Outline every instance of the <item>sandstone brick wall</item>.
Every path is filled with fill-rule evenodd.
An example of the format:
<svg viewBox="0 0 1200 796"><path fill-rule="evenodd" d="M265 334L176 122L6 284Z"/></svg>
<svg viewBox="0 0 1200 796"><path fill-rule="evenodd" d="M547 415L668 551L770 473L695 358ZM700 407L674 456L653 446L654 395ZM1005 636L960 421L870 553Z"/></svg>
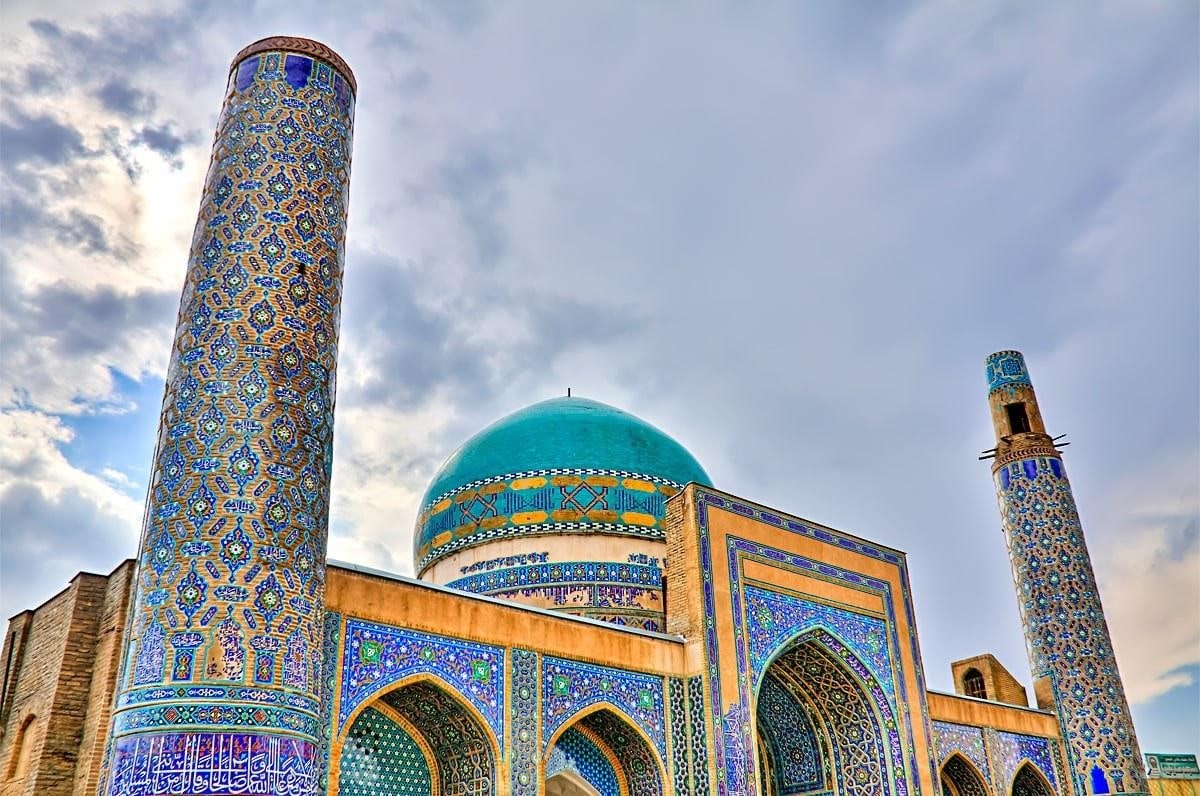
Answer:
<svg viewBox="0 0 1200 796"><path fill-rule="evenodd" d="M122 564L110 577L80 572L66 589L34 610L21 613L11 620L0 659L6 665L0 702L0 796L71 796L76 790L77 764L83 756L88 762L87 769L98 768L99 761L94 762L97 740L102 747L107 728L107 707L102 711L93 707L93 702L106 702L112 699L112 686L92 682L99 656L105 676L113 669L105 640L124 628L124 616L132 566L132 561Z"/></svg>
<svg viewBox="0 0 1200 796"><path fill-rule="evenodd" d="M93 796L98 790L105 746L107 739L117 676L119 668L136 563L128 559L109 575L104 597L103 610L100 616L82 736L76 768L73 793L77 796Z"/></svg>
<svg viewBox="0 0 1200 796"><path fill-rule="evenodd" d="M999 662L992 654L983 654L951 663L956 693L965 695L964 676L969 670L974 669L982 675L988 700L1025 707L1029 705L1027 691Z"/></svg>

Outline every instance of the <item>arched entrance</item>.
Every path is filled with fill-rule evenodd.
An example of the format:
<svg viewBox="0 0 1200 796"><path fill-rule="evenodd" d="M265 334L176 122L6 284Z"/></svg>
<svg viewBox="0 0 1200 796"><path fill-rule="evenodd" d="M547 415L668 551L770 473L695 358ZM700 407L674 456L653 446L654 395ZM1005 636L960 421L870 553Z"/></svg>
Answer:
<svg viewBox="0 0 1200 796"><path fill-rule="evenodd" d="M1046 778L1040 770L1030 762L1026 761L1019 767L1012 784L1011 796L1055 796L1054 791Z"/></svg>
<svg viewBox="0 0 1200 796"><path fill-rule="evenodd" d="M653 747L624 717L612 709L603 708L584 715L568 725L554 740L544 762L546 796L663 796L661 768Z"/></svg>
<svg viewBox="0 0 1200 796"><path fill-rule="evenodd" d="M961 754L955 753L950 756L941 767L940 774L943 796L990 796L987 784L976 767Z"/></svg>
<svg viewBox="0 0 1200 796"><path fill-rule="evenodd" d="M490 732L461 699L433 680L419 680L388 692L375 700L361 712L351 725L343 745L338 767L338 796L412 796L416 794L435 796L492 796L497 776L495 743Z"/></svg>
<svg viewBox="0 0 1200 796"><path fill-rule="evenodd" d="M786 796L817 791L833 791L839 796L877 796L893 792L887 764L889 748L882 717L857 676L824 644L825 633L815 633L792 644L768 666L759 686L755 714L760 790L770 796Z"/></svg>

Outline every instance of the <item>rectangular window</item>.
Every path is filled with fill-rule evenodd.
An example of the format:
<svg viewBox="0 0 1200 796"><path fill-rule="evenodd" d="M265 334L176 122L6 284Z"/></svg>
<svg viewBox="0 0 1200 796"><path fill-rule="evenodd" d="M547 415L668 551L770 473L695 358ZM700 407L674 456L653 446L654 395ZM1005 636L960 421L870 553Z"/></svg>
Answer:
<svg viewBox="0 0 1200 796"><path fill-rule="evenodd" d="M1026 433L1031 431L1025 403L1012 403L1005 405L1009 426L1010 433L1014 434L1019 433Z"/></svg>

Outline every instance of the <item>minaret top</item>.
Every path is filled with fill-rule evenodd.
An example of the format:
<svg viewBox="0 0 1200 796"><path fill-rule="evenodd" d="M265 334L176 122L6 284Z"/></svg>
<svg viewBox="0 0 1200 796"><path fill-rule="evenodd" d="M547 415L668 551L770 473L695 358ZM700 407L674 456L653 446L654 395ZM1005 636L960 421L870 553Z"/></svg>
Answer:
<svg viewBox="0 0 1200 796"><path fill-rule="evenodd" d="M1023 356L1020 352L1012 350L995 352L987 357L986 365L989 395L999 389L1012 385L1020 385L1031 386L1029 374Z"/></svg>
<svg viewBox="0 0 1200 796"><path fill-rule="evenodd" d="M1058 456L1059 452L1047 433L1024 358L1019 351L1003 350L992 354L985 359L988 385L988 398L996 441L993 469L997 469L1014 460L1031 456Z"/></svg>
<svg viewBox="0 0 1200 796"><path fill-rule="evenodd" d="M329 64L348 82L353 93L357 95L357 85L353 72L343 58L331 48L318 41L302 37L272 36L254 42L244 48L234 57L231 68L235 67L245 59L258 53L269 51L287 51L319 59Z"/></svg>

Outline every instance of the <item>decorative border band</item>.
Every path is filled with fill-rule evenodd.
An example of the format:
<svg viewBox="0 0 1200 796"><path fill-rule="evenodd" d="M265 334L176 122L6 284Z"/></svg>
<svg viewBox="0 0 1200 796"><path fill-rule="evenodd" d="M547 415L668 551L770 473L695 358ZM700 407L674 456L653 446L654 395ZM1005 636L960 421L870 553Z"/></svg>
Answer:
<svg viewBox="0 0 1200 796"><path fill-rule="evenodd" d="M346 79L356 95L358 90L355 77L349 66L341 56L325 44L309 38L282 36L274 36L264 38L250 44L237 53L232 62L231 68L236 67L240 62L253 55L269 51L285 51L297 53L320 59L328 63Z"/></svg>

